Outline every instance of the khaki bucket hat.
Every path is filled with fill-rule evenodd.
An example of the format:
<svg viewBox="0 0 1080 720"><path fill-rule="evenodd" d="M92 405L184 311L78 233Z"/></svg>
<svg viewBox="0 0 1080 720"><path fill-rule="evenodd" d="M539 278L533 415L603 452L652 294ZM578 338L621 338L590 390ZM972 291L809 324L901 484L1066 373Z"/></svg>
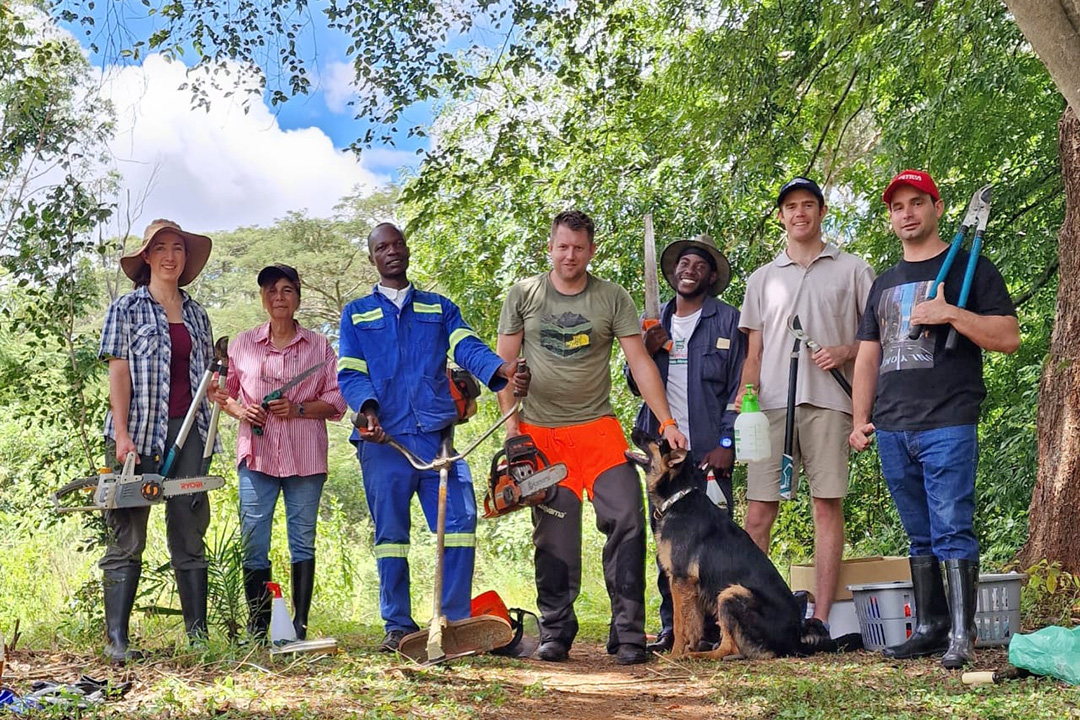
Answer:
<svg viewBox="0 0 1080 720"><path fill-rule="evenodd" d="M703 250L714 260L717 278L708 291L713 295L718 297L729 284L731 277L730 261L719 251L710 235L702 234L692 239L674 241L665 247L661 254L660 263L662 273L668 283L672 288L676 288L677 282L674 273L678 260L686 249L692 248Z"/></svg>
<svg viewBox="0 0 1080 720"><path fill-rule="evenodd" d="M175 222L165 219L158 219L149 224L144 233L142 247L122 257L120 263L125 274L135 282L146 263L142 256L148 249L158 233L166 230L174 233L183 238L186 248L186 260L184 269L178 280L178 286L184 286L193 281L205 266L212 248L212 241L209 237L185 231Z"/></svg>

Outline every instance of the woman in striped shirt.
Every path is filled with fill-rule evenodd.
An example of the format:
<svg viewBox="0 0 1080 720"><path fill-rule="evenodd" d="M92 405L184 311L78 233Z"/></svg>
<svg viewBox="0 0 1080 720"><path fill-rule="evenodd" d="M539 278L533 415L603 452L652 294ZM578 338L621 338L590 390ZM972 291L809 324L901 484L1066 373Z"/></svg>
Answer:
<svg viewBox="0 0 1080 720"><path fill-rule="evenodd" d="M319 502L327 474L327 420L339 420L347 409L336 379L336 354L325 337L301 326L294 317L300 303L301 285L296 269L278 263L264 268L256 278L269 321L238 335L229 346L229 371L225 388L214 390L214 398L229 415L241 420L237 446L241 522L244 539L244 566L245 590L250 613L248 629L255 638L264 638L270 621L270 598L265 585L272 578L269 553L273 515L279 492L284 498L292 571L293 622L298 639L305 639L314 583L316 525ZM279 398L264 403L265 398L287 385L291 385Z"/></svg>

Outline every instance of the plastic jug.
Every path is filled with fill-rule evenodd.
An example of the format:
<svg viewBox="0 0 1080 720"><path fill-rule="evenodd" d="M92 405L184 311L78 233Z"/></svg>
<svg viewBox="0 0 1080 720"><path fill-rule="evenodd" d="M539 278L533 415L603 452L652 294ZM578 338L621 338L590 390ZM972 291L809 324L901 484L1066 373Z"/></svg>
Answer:
<svg viewBox="0 0 1080 720"><path fill-rule="evenodd" d="M764 413L760 411L758 400L752 385L747 385L747 391L743 397L741 407L741 411L734 424L734 439L736 460L743 463L767 460L772 454L768 419Z"/></svg>
<svg viewBox="0 0 1080 720"><path fill-rule="evenodd" d="M266 586L272 597L271 611L270 638L273 645L279 645L297 640L295 629L287 608L280 586L273 582L267 582Z"/></svg>

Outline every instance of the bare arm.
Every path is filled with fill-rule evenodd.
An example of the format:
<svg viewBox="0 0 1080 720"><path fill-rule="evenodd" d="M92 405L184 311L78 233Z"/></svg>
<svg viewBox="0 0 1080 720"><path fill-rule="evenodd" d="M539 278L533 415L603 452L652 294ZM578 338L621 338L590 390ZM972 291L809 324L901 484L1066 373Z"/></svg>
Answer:
<svg viewBox="0 0 1080 720"><path fill-rule="evenodd" d="M642 398L662 425L673 418L667 401L665 388L655 363L647 351L640 335L633 335L618 338L633 378L639 389ZM672 447L685 448L687 444L686 438L680 430L669 422L663 433Z"/></svg>
<svg viewBox="0 0 1080 720"><path fill-rule="evenodd" d="M499 334L497 339L496 352L507 363L515 362L520 355L523 338L523 331L513 334ZM515 396L513 383L509 383L497 395L501 412L504 414L514 407L517 400ZM506 427L506 434L508 438L520 434L520 416L516 413L507 420Z"/></svg>
<svg viewBox="0 0 1080 720"><path fill-rule="evenodd" d="M876 429L870 420L876 394L876 387L882 351L879 341L861 341L856 359L852 389L853 421L853 430L848 443L857 451L865 450L871 443L870 437Z"/></svg>
<svg viewBox="0 0 1080 720"><path fill-rule="evenodd" d="M116 456L118 461L123 462L129 452L136 452L135 446L129 435L128 426L132 386L128 361L116 358L111 358L108 364L110 407L113 413L115 430Z"/></svg>
<svg viewBox="0 0 1080 720"><path fill-rule="evenodd" d="M741 404L747 385L752 385L757 392L759 387L763 347L762 334L760 330L748 330L747 335L747 353L744 361L740 386L735 401L735 411L741 411Z"/></svg>

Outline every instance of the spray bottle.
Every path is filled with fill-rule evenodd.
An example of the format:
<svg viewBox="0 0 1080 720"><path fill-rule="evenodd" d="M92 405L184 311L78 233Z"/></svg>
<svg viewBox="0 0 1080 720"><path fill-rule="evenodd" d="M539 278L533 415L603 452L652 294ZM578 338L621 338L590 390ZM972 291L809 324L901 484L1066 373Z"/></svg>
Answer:
<svg viewBox="0 0 1080 720"><path fill-rule="evenodd" d="M743 463L766 460L772 456L768 418L760 410L757 396L753 391L753 385L748 384L741 405L741 411L734 424L734 436L736 460Z"/></svg>

